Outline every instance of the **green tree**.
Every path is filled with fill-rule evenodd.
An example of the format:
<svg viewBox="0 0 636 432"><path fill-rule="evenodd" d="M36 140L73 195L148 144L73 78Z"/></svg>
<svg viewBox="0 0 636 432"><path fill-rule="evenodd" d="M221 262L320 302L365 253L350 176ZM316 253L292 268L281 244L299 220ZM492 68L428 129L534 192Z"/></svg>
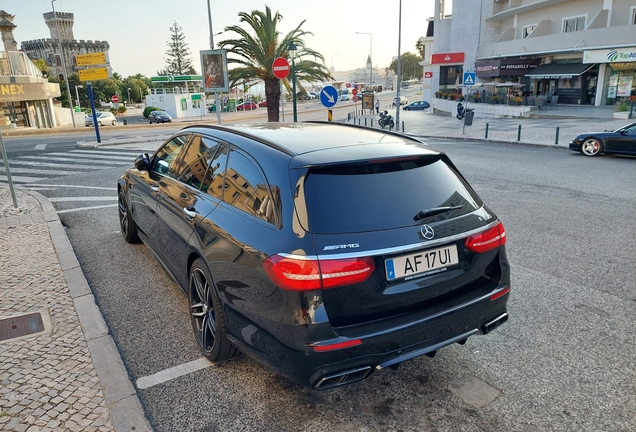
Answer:
<svg viewBox="0 0 636 432"><path fill-rule="evenodd" d="M33 62L37 68L41 71L44 77L47 77L49 74L49 68L44 59L40 58Z"/></svg>
<svg viewBox="0 0 636 432"><path fill-rule="evenodd" d="M185 41L185 36L181 27L175 21L170 29L170 40L167 44L169 49L164 53L169 57L165 59L165 69L162 71L158 71L158 75L194 75L196 74L191 57L191 53L187 43Z"/></svg>
<svg viewBox="0 0 636 432"><path fill-rule="evenodd" d="M241 65L229 70L230 86L248 79L252 84L262 80L265 84L265 93L267 101L268 121L273 122L279 121L280 90L279 79L274 76L272 70L272 63L276 57L288 57L287 47L292 41L297 47L297 57L295 61L296 78L297 82L304 81L309 82L324 81L331 76L324 64L324 57L319 53L307 47L302 38L313 33L301 30L304 20L293 30L284 35L277 29L277 24L284 18L278 11L272 15L271 9L266 5L265 12L254 10L250 13L242 12L238 14L241 23L246 23L250 28L250 32L238 26L227 26L224 31L231 31L238 34L238 38L225 40L219 43L220 47L229 50L228 63ZM283 83L289 89L291 85L291 74ZM304 87L300 86L301 92Z"/></svg>
<svg viewBox="0 0 636 432"><path fill-rule="evenodd" d="M422 60L425 58L425 46L421 39L418 39L416 42L415 46Z"/></svg>
<svg viewBox="0 0 636 432"><path fill-rule="evenodd" d="M402 80L415 79L422 77L423 70L422 66L418 63L423 60L418 56L410 52L407 52L401 55L401 64ZM388 68L392 70L397 74L397 59L394 59Z"/></svg>

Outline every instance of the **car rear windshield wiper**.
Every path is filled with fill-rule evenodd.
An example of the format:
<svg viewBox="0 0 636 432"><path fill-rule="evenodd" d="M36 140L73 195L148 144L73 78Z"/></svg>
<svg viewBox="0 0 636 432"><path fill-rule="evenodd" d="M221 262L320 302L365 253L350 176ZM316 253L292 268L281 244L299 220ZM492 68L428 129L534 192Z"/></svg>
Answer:
<svg viewBox="0 0 636 432"><path fill-rule="evenodd" d="M417 221L425 218L431 216L446 212L452 210L462 209L463 205L459 205L455 206L446 206L438 207L427 209L421 211L415 215L414 220Z"/></svg>

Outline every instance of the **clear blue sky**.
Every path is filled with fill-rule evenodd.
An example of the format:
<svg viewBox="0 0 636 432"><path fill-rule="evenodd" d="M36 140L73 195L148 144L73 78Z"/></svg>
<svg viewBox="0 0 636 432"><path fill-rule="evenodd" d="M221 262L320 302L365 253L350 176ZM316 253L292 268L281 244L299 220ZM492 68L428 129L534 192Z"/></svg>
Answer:
<svg viewBox="0 0 636 432"><path fill-rule="evenodd" d="M125 77L138 73L151 76L164 67L170 27L175 20L183 29L196 68L200 73L199 51L209 49L208 17L206 0L56 0L54 10L74 13L74 35L76 39L109 41L110 47L110 61L114 71ZM354 32L372 32L373 65L384 69L398 53L398 0L346 2L338 0L211 0L213 30L216 33L231 25L238 25L238 13L242 11L265 10L266 3L274 12L278 10L284 17L278 28L284 33L293 29L305 18L303 29L315 33L306 39L307 45L324 56L327 68L333 64L338 71L365 67L370 45L370 37ZM50 0L0 0L0 8L15 16L14 23L17 27L13 33L18 45L23 41L51 37L48 28L44 22L43 14L52 10ZM426 31L426 21L433 13L435 0L402 0L402 35L401 52L416 52L415 43ZM215 43L231 35L227 33L214 37Z"/></svg>

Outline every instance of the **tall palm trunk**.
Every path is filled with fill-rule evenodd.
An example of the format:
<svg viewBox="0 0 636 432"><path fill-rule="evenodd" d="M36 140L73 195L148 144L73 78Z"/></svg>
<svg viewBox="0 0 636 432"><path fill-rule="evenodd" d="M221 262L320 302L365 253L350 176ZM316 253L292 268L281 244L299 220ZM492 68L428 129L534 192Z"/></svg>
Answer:
<svg viewBox="0 0 636 432"><path fill-rule="evenodd" d="M279 116L280 98L281 94L280 89L280 80L277 78L264 78L265 86L265 90L267 105L268 118L268 122L279 122Z"/></svg>

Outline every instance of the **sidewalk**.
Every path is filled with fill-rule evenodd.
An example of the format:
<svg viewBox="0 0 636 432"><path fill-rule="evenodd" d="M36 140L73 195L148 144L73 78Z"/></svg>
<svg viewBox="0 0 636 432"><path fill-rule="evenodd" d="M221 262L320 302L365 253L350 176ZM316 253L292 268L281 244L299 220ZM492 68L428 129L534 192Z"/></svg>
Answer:
<svg viewBox="0 0 636 432"><path fill-rule="evenodd" d="M0 324L0 429L10 431L150 431L137 395L80 267L58 216L49 200L36 192L16 190L18 209L14 208L9 186L0 183Z"/></svg>

